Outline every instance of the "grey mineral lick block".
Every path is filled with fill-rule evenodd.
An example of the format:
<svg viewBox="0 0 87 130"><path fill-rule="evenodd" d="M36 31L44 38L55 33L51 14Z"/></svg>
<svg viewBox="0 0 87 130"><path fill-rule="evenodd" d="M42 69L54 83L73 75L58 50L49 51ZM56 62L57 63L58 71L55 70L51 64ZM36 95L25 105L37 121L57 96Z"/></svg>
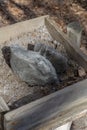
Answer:
<svg viewBox="0 0 87 130"><path fill-rule="evenodd" d="M38 53L33 51L25 50L24 48L20 47L17 45L13 46L11 46L11 59L10 61L12 70L24 81L28 83L30 85L43 85L51 83L57 83L58 81L57 75L55 70L51 63L46 59Z"/></svg>
<svg viewBox="0 0 87 130"><path fill-rule="evenodd" d="M56 52L58 51L54 49L54 48L44 44L38 43L39 44L35 44L34 51L39 52L39 54L43 55L43 56L51 62L55 69L57 73L58 74L62 73L66 71L68 66L67 63L67 58L60 53Z"/></svg>
<svg viewBox="0 0 87 130"><path fill-rule="evenodd" d="M3 98L0 96L0 113L3 112L9 111L9 108Z"/></svg>
<svg viewBox="0 0 87 130"><path fill-rule="evenodd" d="M67 34L69 38L72 42L74 44L79 47L80 47L81 43L81 36L83 28L82 27L80 24L81 23L75 22L71 22L73 23L68 24L67 29Z"/></svg>

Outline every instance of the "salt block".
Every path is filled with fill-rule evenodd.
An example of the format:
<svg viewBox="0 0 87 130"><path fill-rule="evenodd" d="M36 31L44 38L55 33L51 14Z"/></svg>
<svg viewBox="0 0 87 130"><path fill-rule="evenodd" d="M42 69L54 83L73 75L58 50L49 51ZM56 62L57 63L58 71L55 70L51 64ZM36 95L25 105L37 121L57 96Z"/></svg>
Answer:
<svg viewBox="0 0 87 130"><path fill-rule="evenodd" d="M56 130L70 130L71 128L72 122L69 122L55 129Z"/></svg>
<svg viewBox="0 0 87 130"><path fill-rule="evenodd" d="M3 112L9 111L9 108L6 103L2 97L0 97L0 113Z"/></svg>
<svg viewBox="0 0 87 130"><path fill-rule="evenodd" d="M75 22L71 22L73 23L68 24L67 29L67 34L69 38L72 42L73 43L77 46L80 47L81 45L81 37L83 28L82 27L80 24L81 23Z"/></svg>
<svg viewBox="0 0 87 130"><path fill-rule="evenodd" d="M68 61L66 57L61 54L62 53L57 52L57 50L50 46L40 43L36 44L35 43L34 50L34 51L39 52L39 54L43 56L51 62L57 73L57 74L61 74L65 72L66 71L68 66L67 61Z"/></svg>
<svg viewBox="0 0 87 130"><path fill-rule="evenodd" d="M21 80L29 84L30 85L44 85L48 84L55 83L55 84L59 82L58 81L57 75L55 69L50 62L51 61L49 61L42 56L37 53L37 52L25 50L25 49L17 45L15 45L11 47L11 60L10 60L12 71L13 69L13 72L19 76Z"/></svg>

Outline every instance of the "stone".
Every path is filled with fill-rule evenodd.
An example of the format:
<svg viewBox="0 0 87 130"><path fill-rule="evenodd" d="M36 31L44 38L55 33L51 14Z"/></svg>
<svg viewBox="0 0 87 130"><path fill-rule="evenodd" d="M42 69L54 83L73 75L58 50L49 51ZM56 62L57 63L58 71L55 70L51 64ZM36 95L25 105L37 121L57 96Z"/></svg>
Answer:
<svg viewBox="0 0 87 130"><path fill-rule="evenodd" d="M34 51L39 52L39 54L43 55L43 56L51 62L55 69L57 73L57 74L61 74L67 70L67 65L68 67L67 62L67 58L61 54L56 51L58 50L56 50L52 47L44 44L38 43L39 44L35 44Z"/></svg>
<svg viewBox="0 0 87 130"><path fill-rule="evenodd" d="M57 76L56 72L54 68L50 62L42 56L36 52L27 50L23 49L25 48L20 47L17 45L13 46L11 46L11 60L10 58L11 67L14 73L16 73L22 80L30 85L44 85L53 83L57 83L59 82Z"/></svg>
<svg viewBox="0 0 87 130"><path fill-rule="evenodd" d="M35 43L34 50L35 52L39 52L41 54L39 55L45 56L46 52L46 45L42 43L37 43L36 45Z"/></svg>
<svg viewBox="0 0 87 130"><path fill-rule="evenodd" d="M69 38L76 46L80 47L81 45L81 37L83 28L82 27L80 24L81 23L76 22L72 22L68 24L67 29L67 34Z"/></svg>

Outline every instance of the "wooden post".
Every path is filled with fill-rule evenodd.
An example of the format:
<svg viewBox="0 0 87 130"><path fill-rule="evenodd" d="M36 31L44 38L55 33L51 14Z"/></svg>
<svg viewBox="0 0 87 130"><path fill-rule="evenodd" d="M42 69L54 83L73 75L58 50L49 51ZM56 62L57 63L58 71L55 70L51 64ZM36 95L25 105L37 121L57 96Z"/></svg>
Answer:
<svg viewBox="0 0 87 130"><path fill-rule="evenodd" d="M67 30L67 34L70 40L74 42L72 43L75 43L75 47L76 46L80 48L81 44L81 39L82 29L81 25L77 22L73 22L69 24L68 23Z"/></svg>

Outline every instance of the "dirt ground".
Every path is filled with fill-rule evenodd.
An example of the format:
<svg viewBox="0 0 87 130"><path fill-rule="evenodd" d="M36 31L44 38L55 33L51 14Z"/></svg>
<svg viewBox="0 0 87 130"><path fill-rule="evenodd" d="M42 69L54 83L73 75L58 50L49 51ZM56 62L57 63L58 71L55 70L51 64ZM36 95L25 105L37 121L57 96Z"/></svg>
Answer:
<svg viewBox="0 0 87 130"><path fill-rule="evenodd" d="M87 36L86 38L87 32L87 4L86 0L52 0L42 0L44 1L38 0L1 0L0 3L0 27L1 27L16 23L16 22L23 21L29 19L35 18L35 17L49 14L50 16L54 17L54 18L58 24L58 25L64 32L66 29L66 25L70 22L74 21L78 21L82 24L83 28L82 43L85 47L86 49L87 47ZM79 119L74 122L73 123L72 130L87 130L87 116L86 116Z"/></svg>

